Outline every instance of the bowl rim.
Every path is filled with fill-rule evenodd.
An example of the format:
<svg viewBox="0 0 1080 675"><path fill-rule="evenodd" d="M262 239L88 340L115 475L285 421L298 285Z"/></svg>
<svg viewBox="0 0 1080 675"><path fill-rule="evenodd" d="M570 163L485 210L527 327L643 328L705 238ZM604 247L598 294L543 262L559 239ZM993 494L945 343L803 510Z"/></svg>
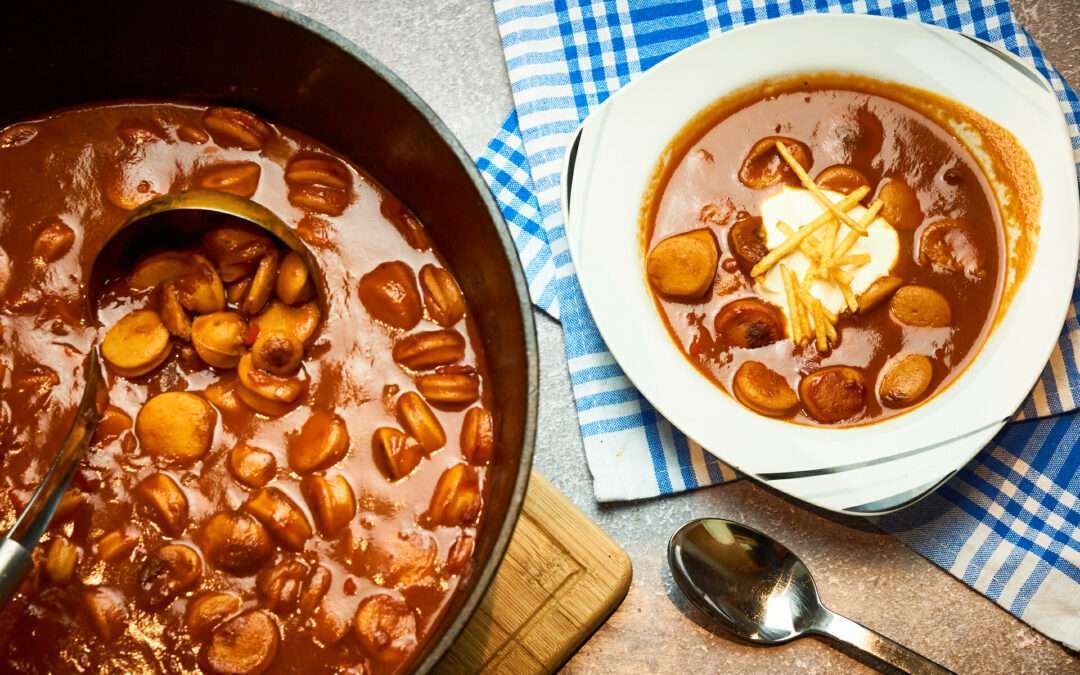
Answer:
<svg viewBox="0 0 1080 675"><path fill-rule="evenodd" d="M518 470L509 502L491 552L484 564L473 575L474 585L458 612L434 642L428 639L419 659L412 663L416 672L425 673L431 671L466 626L485 595L503 559L523 507L534 457L538 409L539 358L532 304L520 259L507 230L503 216L475 164L456 137L436 113L415 91L390 69L360 46L329 27L305 15L270 0L228 0L234 3L260 10L313 33L367 67L399 93L425 120L442 139L463 167L495 225L502 252L509 265L521 319L526 367L524 431Z"/></svg>
<svg viewBox="0 0 1080 675"><path fill-rule="evenodd" d="M900 72L903 65L901 58L874 73L875 63L842 69L831 63L823 66L803 63L793 69L782 58L750 71L743 71L720 84L701 86L698 79L693 92L684 86L691 78L687 76L706 63L714 63L726 55L722 50L740 46L747 47L750 34L758 45L782 43L784 37L796 42L800 33L820 36L824 23L831 29L843 31L856 27L895 32L893 37L919 38L919 47L944 45L952 50L960 49L968 61L976 59L976 66L966 65L969 71L976 67L982 72L979 79L984 85L987 77L997 77L1009 84L1026 79L1025 87L1036 86L1042 90L1034 107L1045 107L1041 114L1049 114L1051 102L1056 120L1045 117L1053 142L1040 140L1040 153L1033 154L1043 187L1040 240L1042 244L1027 278L1019 288L1009 313L1015 315L1017 305L1028 299L1024 291L1031 288L1038 264L1046 254L1047 223L1054 223L1058 230L1066 229L1070 246L1057 247L1059 256L1069 253L1070 279L1075 279L1076 246L1078 235L1076 194L1074 186L1061 206L1052 203L1053 189L1061 190L1067 173L1075 186L1075 163L1069 150L1067 163L1063 153L1069 139L1062 114L1048 83L1013 57L984 42L963 34L919 22L865 15L812 14L787 17L756 23L712 36L676 54L625 86L589 115L583 123L566 157L563 175L572 178L563 180L563 209L570 251L575 263L585 299L597 320L597 328L627 375L662 413L670 410L679 422L676 426L688 425L691 439L735 403L727 395L719 410L711 409L707 419L703 410L697 409L690 413L673 408L671 402L678 399L713 398L703 387L693 385L696 380L706 381L685 358L680 348L671 346L681 359L672 359L664 347L648 355L648 367L633 362L643 359L629 337L617 334L628 324L634 323L634 340L642 342L655 336L651 320L643 313L627 311L627 305L638 306L639 285L644 289L643 271L630 279L624 261L606 259L604 265L590 264L588 256L582 256L582 250L620 250L628 246L625 234L614 239L596 234L599 230L610 236L613 227L597 224L612 221L624 222L629 216L629 210L613 206L617 202L610 194L619 189L621 202L639 204L648 180L638 181L640 160L638 150L629 150L615 142L631 128L635 130L638 146L644 144L655 150L646 168L646 177L651 177L655 163L676 133L693 115L717 99L739 88L778 77L817 72L844 72L917 86L961 102L992 118L981 103L976 103L958 92L955 79L936 76L925 83L911 83L912 74ZM755 464L760 465L745 473L797 498L825 509L852 515L868 516L877 515L909 505L929 493L978 452L1011 415L1011 409L992 421L989 412L978 420L981 425L971 424L973 431L929 444L940 451L927 456L937 455L932 463L924 457L923 461L933 467L925 473L915 471L915 460L898 461L907 453L899 453L892 468L906 470L905 484L895 487L890 495L883 493L865 501L857 501L852 505L842 505L838 490L821 478L813 488L808 487L814 480L807 471L803 476L782 474L787 467L768 465L769 460L761 457L772 453L761 453L747 466L745 452L732 456L730 438L724 443L716 443L716 434L701 433L707 451L710 443L717 448L709 451L740 470ZM832 466L843 465L848 468L858 466L847 461L824 461L825 450L832 451L841 440L836 434L846 434L849 442L861 429L889 427L890 432L896 431L896 421L919 419L920 410L914 411L877 424L838 431L812 429L798 439L805 457L818 461L808 463L821 471L814 472L819 477L831 472ZM793 425L761 418L744 411L731 413L726 418L730 426L750 428L760 435L754 437L759 444L763 438L775 443L783 434L768 425ZM999 352L1000 340L995 341L995 335L1004 334L1008 315L982 345L976 363L937 397L938 402L956 400L949 394L955 394L962 382L971 380L971 372L988 361L987 353L992 345ZM1046 329L1046 357L1050 356L1069 306L1070 286L1051 293L1053 307L1048 314L1056 323L1052 341ZM657 372L670 373L688 390L675 396L661 390ZM873 474L875 479L881 479L884 465L874 469L867 466L847 475L846 479L853 482ZM596 190L604 194L597 206L590 206L589 189L578 189L581 183L601 185ZM664 125L659 134L665 135L662 143L654 149L652 134L642 138L650 124ZM1047 358L1043 358L1031 378L1022 382L1024 396L1042 372ZM909 429L901 429L891 438L906 443L917 435ZM643 86L656 73L663 73L664 89L659 85ZM1031 354L1042 351L1043 335L1036 339L1040 348L1018 359L1026 363L1036 357ZM604 176L603 180L591 180L592 173L606 170L615 172ZM991 408L994 413L1011 394L998 394L995 399L999 406ZM619 290L619 301L603 297L616 286ZM656 314L651 295L645 291L650 316ZM731 437L750 438L750 433L741 430ZM695 379L684 377L684 368L694 371ZM684 102L676 104L671 102L681 91ZM573 186L575 199L569 204L568 191ZM638 92L635 100L627 100L627 92ZM674 112L656 113L658 108L678 109ZM1021 140L1026 136L1005 123ZM603 307L605 303L617 304L618 310ZM664 344L671 343L669 335L663 330ZM921 446L912 442L898 447L909 448ZM684 115L676 125L670 121L677 115ZM638 234L638 220L634 218L634 234ZM858 510L860 506L876 507L868 511ZM894 495L899 499L891 503L886 497ZM1059 134L1064 134L1065 145L1060 144ZM987 50L1001 61L994 59L982 50ZM919 406L924 412L934 406ZM731 80L740 83L736 86L728 86ZM917 58L928 59L926 55L919 54ZM818 61L828 62L827 55ZM868 493L871 487L859 488ZM971 82L964 82L964 87L972 86ZM943 424L942 429L955 428ZM708 382L710 391L716 387ZM634 125L627 123L633 117ZM634 199L626 197L632 192ZM811 436L817 440L806 441ZM1048 193L1048 181L1052 188ZM1060 295L1060 307L1056 304ZM619 281L608 282L605 278Z"/></svg>

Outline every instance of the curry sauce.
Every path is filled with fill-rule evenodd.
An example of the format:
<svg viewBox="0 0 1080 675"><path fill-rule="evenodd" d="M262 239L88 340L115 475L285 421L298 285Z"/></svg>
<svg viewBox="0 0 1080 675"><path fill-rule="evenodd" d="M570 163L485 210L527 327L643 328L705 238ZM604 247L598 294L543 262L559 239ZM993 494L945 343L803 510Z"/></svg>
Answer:
<svg viewBox="0 0 1080 675"><path fill-rule="evenodd" d="M0 526L9 527L45 472L81 398L84 358L100 342L106 377L103 417L91 448L49 530L18 598L0 614L0 670L7 672L397 672L416 656L470 566L494 435L484 355L462 292L414 214L369 176L317 141L241 110L165 103L121 103L68 110L0 131ZM318 307L304 263L270 238L226 217L201 213L201 237L162 236L145 250L131 251L132 266L110 270L103 291L90 308L88 268L110 232L134 209L159 196L194 188L219 190L254 200L278 215L312 251L325 277L325 308Z"/></svg>
<svg viewBox="0 0 1080 675"><path fill-rule="evenodd" d="M700 372L756 412L805 424L844 426L878 421L901 413L933 397L958 376L974 358L1002 308L1002 298L1023 276L1037 224L1029 224L1021 242L1006 240L1004 219L1032 220L1032 213L1004 213L985 170L956 131L942 123L946 114L970 112L927 93L870 80L826 75L792 77L740 92L705 110L683 129L661 161L643 208L643 241L648 279L659 311L675 342ZM785 190L807 188L794 169L801 167L815 189L827 190L838 205L849 197L858 213L882 219L882 229L895 231L897 253L886 274L862 293L848 293L836 316L823 304L819 323L814 321L815 298L793 286L812 326L827 323L836 336L796 341L795 310L762 294L763 268L771 251L761 218L765 204ZM806 242L832 241L827 229L819 225ZM872 257L863 253L845 257L852 271ZM1023 150L1009 146L1021 155L997 166L1025 166ZM778 223L795 234L806 222ZM820 253L801 242L796 252ZM971 112L979 126L992 124Z"/></svg>

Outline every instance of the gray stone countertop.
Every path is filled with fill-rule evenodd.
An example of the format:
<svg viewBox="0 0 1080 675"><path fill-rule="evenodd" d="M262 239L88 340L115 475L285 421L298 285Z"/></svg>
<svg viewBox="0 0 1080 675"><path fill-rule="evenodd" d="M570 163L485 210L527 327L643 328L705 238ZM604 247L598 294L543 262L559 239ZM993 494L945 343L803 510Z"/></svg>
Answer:
<svg viewBox="0 0 1080 675"><path fill-rule="evenodd" d="M1080 673L1080 660L887 535L827 519L746 480L671 497L603 507L594 501L567 374L560 325L537 311L538 335L541 353L541 402L535 466L626 549L634 564L634 581L624 604L566 665L567 672L650 673L692 669L709 672L859 672L867 669L819 641L807 638L779 648L755 648L713 634L685 615L664 561L667 537L687 519L713 515L738 519L777 537L802 556L814 573L824 600L832 609L873 627L961 673ZM481 152L512 106L493 9L488 0L279 0L350 38L391 68L423 97L474 155ZM1075 32L1080 0L1012 0L1020 20L1070 82L1080 83L1080 42Z"/></svg>

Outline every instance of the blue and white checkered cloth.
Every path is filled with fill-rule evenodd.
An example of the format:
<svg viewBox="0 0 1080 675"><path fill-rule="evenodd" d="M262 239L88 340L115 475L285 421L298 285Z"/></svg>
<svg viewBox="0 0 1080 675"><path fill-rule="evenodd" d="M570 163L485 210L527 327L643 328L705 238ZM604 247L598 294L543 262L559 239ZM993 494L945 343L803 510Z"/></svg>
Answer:
<svg viewBox="0 0 1080 675"><path fill-rule="evenodd" d="M634 388L610 355L589 314L570 259L559 203L561 165L567 144L588 112L630 79L668 56L715 33L768 18L808 12L851 12L881 14L933 23L983 38L1019 56L1047 78L1060 99L1080 161L1080 100L1018 24L1006 1L872 0L494 0L516 108L477 161L506 217L524 265L534 303L563 324L567 359L584 443L597 499L607 501L651 497L723 482L737 475L675 429ZM1062 336L1046 370L1016 417L1019 421L1008 426L975 460L931 497L879 522L911 547L1048 636L1080 649L1080 413L1072 413L1080 404L1080 291L1075 291Z"/></svg>

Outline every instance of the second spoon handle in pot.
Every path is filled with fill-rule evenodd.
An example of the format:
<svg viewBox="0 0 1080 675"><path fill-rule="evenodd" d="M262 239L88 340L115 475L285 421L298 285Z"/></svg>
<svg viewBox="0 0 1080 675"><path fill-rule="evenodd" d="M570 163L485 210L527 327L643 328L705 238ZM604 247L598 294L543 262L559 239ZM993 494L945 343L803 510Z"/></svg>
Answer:
<svg viewBox="0 0 1080 675"><path fill-rule="evenodd" d="M852 646L905 673L916 675L933 675L956 674L950 670L890 639L852 620L822 608L821 613L812 632L826 636Z"/></svg>

